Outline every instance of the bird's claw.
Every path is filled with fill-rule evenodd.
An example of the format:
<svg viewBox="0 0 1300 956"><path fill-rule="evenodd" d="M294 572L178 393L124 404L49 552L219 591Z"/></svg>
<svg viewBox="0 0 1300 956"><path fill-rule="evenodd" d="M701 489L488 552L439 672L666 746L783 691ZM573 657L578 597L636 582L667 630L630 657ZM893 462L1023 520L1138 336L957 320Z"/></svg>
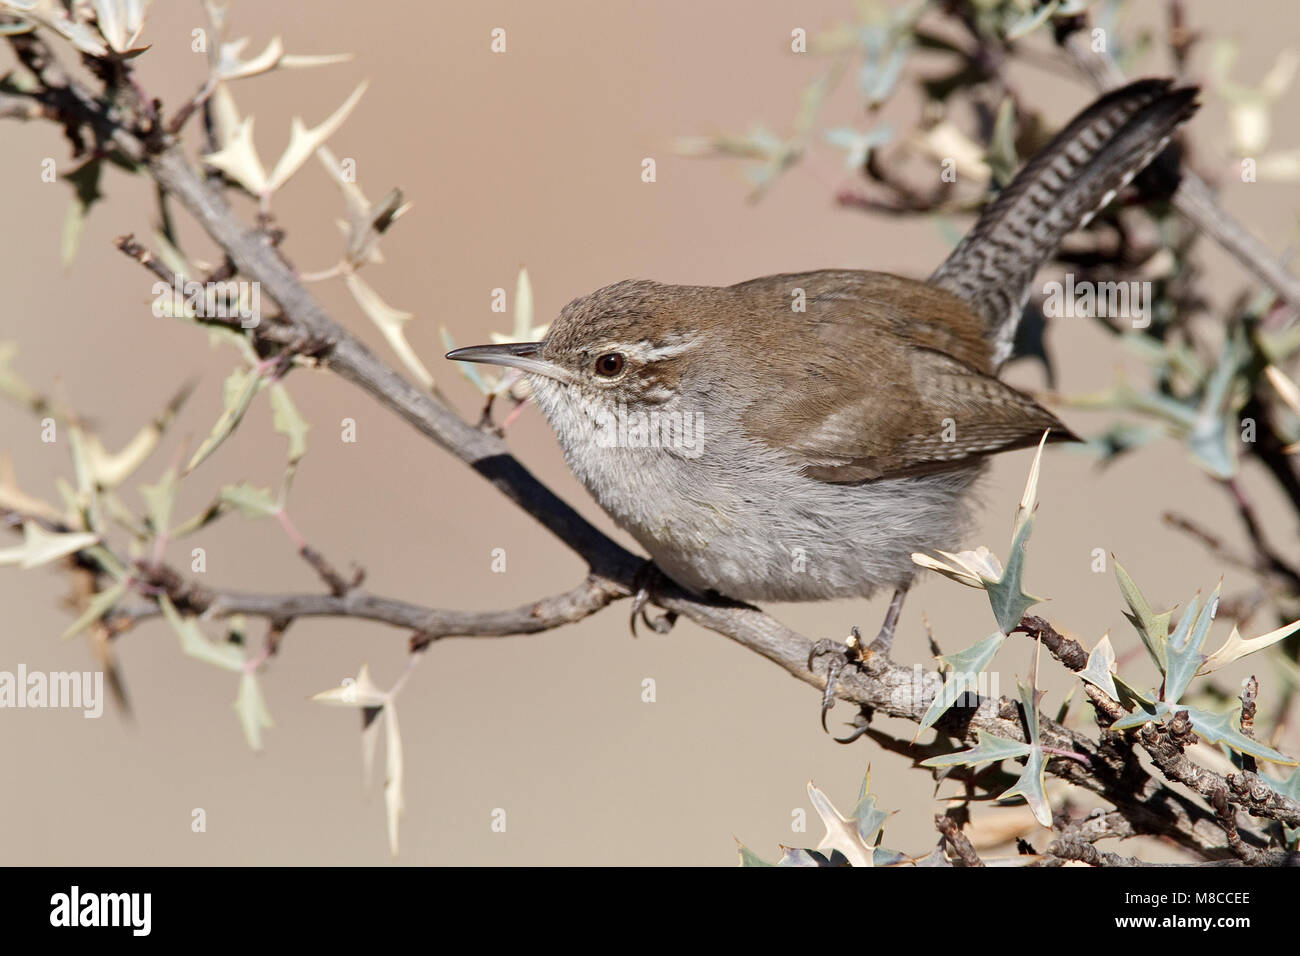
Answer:
<svg viewBox="0 0 1300 956"><path fill-rule="evenodd" d="M633 598L629 624L632 635L637 637L637 621L639 617L654 633L667 634L672 630L678 615L673 611L666 611L660 617L652 617L647 611L653 591L665 578L652 561L646 561L638 571L633 583L636 588Z"/></svg>
<svg viewBox="0 0 1300 956"><path fill-rule="evenodd" d="M813 642L808 657L808 669L812 672L817 657L833 654L827 668L827 678L821 706L820 719L824 731L828 733L827 716L835 701L835 692L839 675L846 664L861 665L873 652L863 646L861 636L857 627L853 625L849 639L843 642L830 639L823 639Z"/></svg>

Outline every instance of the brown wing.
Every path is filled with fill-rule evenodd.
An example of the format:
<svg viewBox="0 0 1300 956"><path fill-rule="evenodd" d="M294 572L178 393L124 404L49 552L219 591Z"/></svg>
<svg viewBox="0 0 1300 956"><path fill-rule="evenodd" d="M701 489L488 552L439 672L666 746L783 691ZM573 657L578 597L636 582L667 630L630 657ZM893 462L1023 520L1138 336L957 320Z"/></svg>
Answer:
<svg viewBox="0 0 1300 956"><path fill-rule="evenodd" d="M894 426L881 435L880 396L869 392L824 418L787 449L804 460L804 473L820 480L839 483L916 475L949 469L965 461L1036 444L1049 429L1049 441L1078 440L1055 416L1028 396L935 350L917 349L911 363L917 389L915 406L893 417Z"/></svg>
<svg viewBox="0 0 1300 956"><path fill-rule="evenodd" d="M873 274L840 273L837 288L811 293L803 334L824 344L807 357L798 387L772 388L746 415L749 431L798 459L807 475L828 482L842 483L916 475L945 470L994 453L1035 445L1049 429L1049 440L1078 440L1059 420L1030 397L932 344L964 334L974 317L960 302L921 283ZM984 361L982 349L963 347L973 361ZM761 382L766 370L760 364L754 373Z"/></svg>

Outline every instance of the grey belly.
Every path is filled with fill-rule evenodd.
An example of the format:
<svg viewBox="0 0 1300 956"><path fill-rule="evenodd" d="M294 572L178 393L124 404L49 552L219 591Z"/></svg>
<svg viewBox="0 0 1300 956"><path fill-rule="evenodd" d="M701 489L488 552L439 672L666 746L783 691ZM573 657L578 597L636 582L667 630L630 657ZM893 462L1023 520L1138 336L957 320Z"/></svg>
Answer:
<svg viewBox="0 0 1300 956"><path fill-rule="evenodd" d="M957 472L852 485L823 484L801 477L795 488L771 487L749 480L727 489L713 485L711 498L702 492L679 504L671 521L631 522L626 525L671 579L697 592L712 590L741 601L800 601L870 595L881 587L907 587L918 569L910 559L913 551L958 550L968 526L968 493L982 468Z"/></svg>

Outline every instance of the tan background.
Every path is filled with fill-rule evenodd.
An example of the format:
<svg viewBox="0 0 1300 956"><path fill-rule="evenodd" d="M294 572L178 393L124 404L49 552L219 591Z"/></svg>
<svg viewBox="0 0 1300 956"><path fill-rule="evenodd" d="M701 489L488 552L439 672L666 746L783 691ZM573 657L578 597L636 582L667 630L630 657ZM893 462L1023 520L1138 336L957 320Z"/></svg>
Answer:
<svg viewBox="0 0 1300 956"><path fill-rule="evenodd" d="M762 122L784 133L820 63L787 52L791 27L815 31L853 13L850 2L809 3L233 3L231 31L257 49L278 33L292 52L354 51L352 64L245 81L234 88L268 166L284 147L292 114L319 123L364 76L372 87L331 148L358 161L359 181L373 200L399 184L416 205L385 242L387 261L366 276L391 304L417 313L409 337L465 414L477 414L476 395L441 358L440 322L466 345L509 323L489 310L490 294L528 264L542 322L571 298L623 277L720 285L772 272L838 266L927 274L947 250L933 223L880 220L833 208L831 190L850 181L839 152L820 145L757 206L747 206L737 165L674 159L673 138ZM887 844L923 854L934 844L929 779L871 744L839 747L816 726L817 692L729 641L684 622L669 636L628 637L625 603L566 630L521 639L445 641L424 658L400 701L408 780L402 863L731 864L736 836L771 858L778 842L810 845L821 835L789 832L809 777L848 808L868 762L884 807L903 809L887 828ZM59 711L0 712L0 861L25 864L386 863L382 799L362 796L355 714L306 702L368 662L385 687L401 670L407 634L377 625L313 619L296 624L263 680L276 725L261 756L249 753L230 708L234 679L182 656L165 624L150 623L119 642L136 721ZM202 375L200 388L163 450L141 473L152 482L185 434L197 441L213 422L234 353L148 311L150 277L110 247L115 234L148 234L154 207L145 183L110 172L70 274L56 263L68 188L39 182L43 156L67 166L65 146L51 126L4 123L0 167L6 191L0 274L6 292L0 337L20 343L19 370L96 418L110 447L123 443L186 376ZM478 478L342 381L299 372L289 386L314 427L292 501L295 522L336 564L361 563L375 592L443 606L504 607L570 587L583 565ZM1029 581L1055 622L1090 645L1109 627L1122 653L1136 646L1111 575L1089 572L1094 547L1116 551L1156 603L1170 605L1213 585L1224 568L1159 521L1173 507L1240 538L1226 498L1166 440L1099 474L1084 457L1055 451L1047 457ZM62 642L64 576L0 568L0 669L79 670L93 666L82 641ZM209 584L261 591L319 587L273 524L234 516L206 533ZM275 200L292 262L305 271L336 261L339 196L313 161ZM172 108L201 84L204 61L189 50L189 31L203 24L197 3L156 3L140 83ZM950 651L988 634L992 619L980 594L930 578L909 599L898 644L905 659L926 659L921 611ZM189 480L177 513L199 509L224 481L276 482L284 450L261 402L233 441ZM1244 42L1239 78L1255 83L1292 32L1289 3L1189 3L1194 25ZM1060 321L1050 335L1066 391L1103 388L1124 360L1090 322ZM53 478L69 473L66 443L41 445L33 418L3 405L0 430L26 490L54 499ZM1295 187L1228 184L1224 202L1275 250L1294 240ZM510 435L518 457L604 528L612 527L566 471L543 419L530 408ZM987 484L979 542L1003 550L1030 453L1002 457ZM771 609L806 634L841 637L853 622L874 629L884 609L882 600ZM1066 117L1089 97L1063 70L1020 69L1034 100ZM1224 160L1225 111L1213 96L1191 130L1207 164ZM317 290L338 319L391 356L336 281ZM825 112L827 125L862 125L849 80ZM1030 646L1021 642L998 659L1004 693L1026 669ZM1278 107L1277 148L1297 146L1295 90ZM1239 287L1240 272L1209 249L1222 299ZM1271 520L1275 540L1294 557L1293 527ZM335 422L356 418L360 442L341 444ZM489 30L507 28L509 53L489 54ZM1010 374L1020 385L1041 385L1039 369L1022 365ZM489 573L493 547L508 549L508 574ZM1246 477L1269 510L1277 500L1253 470ZM658 158L658 183L639 181L642 157ZM1158 25L1163 4L1141 4L1140 21ZM643 678L657 680L658 703L640 702ZM490 832L490 812L507 809L508 832ZM190 832L194 807L207 810L207 833ZM1169 68L1159 44L1146 72ZM188 544L172 546L169 559L187 565ZM1103 419L1066 414L1085 431Z"/></svg>

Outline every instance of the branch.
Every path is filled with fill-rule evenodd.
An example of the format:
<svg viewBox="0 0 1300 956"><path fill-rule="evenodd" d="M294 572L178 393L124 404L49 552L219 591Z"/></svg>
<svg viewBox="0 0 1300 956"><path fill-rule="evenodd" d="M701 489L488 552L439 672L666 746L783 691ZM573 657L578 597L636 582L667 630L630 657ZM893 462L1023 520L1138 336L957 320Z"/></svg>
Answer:
<svg viewBox="0 0 1300 956"><path fill-rule="evenodd" d="M262 617L283 623L302 617L338 617L364 619L416 631L413 649L420 649L439 639L458 636L505 636L536 633L579 621L630 593L618 583L591 574L571 590L510 609L479 611L437 609L354 590L344 594L275 594L178 588L171 597L181 611L218 618L239 614ZM161 614L156 602L147 601L121 608L111 617L135 623Z"/></svg>
<svg viewBox="0 0 1300 956"><path fill-rule="evenodd" d="M960 825L950 816L946 814L940 814L935 816L935 824L947 845L953 850L961 864L966 867L981 868L986 867L968 837L963 833Z"/></svg>

